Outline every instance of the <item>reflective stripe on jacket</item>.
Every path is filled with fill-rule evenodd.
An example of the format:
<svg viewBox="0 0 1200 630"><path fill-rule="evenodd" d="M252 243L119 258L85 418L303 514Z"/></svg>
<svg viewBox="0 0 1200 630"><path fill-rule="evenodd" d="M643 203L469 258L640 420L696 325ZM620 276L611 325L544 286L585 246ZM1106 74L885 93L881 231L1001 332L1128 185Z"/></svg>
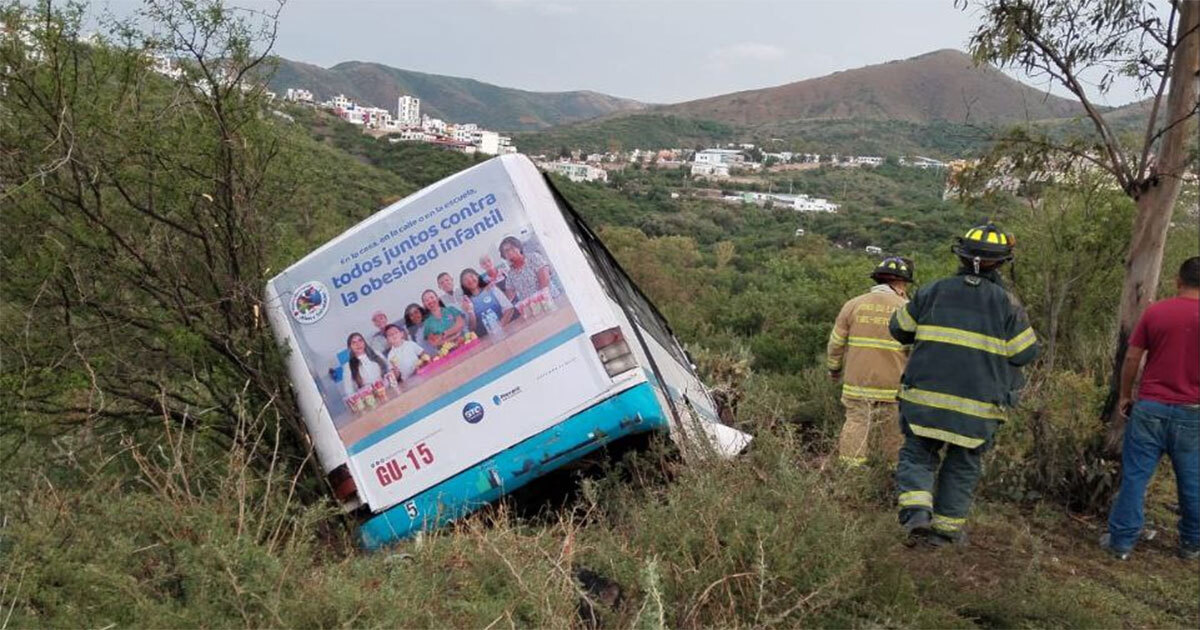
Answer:
<svg viewBox="0 0 1200 630"><path fill-rule="evenodd" d="M845 303L838 315L827 345L827 367L832 371L842 371L844 383L842 395L848 398L896 402L900 377L904 369L907 348L892 337L888 329L888 323L893 313L904 306L907 301L886 283L875 286L867 293L854 298Z"/></svg>
<svg viewBox="0 0 1200 630"><path fill-rule="evenodd" d="M1004 420L1006 408L1015 406L1023 383L1020 368L1034 359L1037 353L1037 340L1023 309L1003 287L996 271L976 275L961 269L958 275L940 280L918 291L906 307L897 311L890 321L890 333L899 342L914 343L901 385L901 412L914 434L971 448L979 447L993 434L999 422Z"/></svg>

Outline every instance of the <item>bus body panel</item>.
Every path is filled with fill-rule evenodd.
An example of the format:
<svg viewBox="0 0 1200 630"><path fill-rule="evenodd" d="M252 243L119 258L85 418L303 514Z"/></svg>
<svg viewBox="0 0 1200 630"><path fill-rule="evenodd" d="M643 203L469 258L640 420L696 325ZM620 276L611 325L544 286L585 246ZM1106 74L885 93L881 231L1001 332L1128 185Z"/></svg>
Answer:
<svg viewBox="0 0 1200 630"><path fill-rule="evenodd" d="M668 421L649 382L642 382L601 402L526 440L505 450L366 520L359 529L362 547L371 550L404 539L418 532L434 529L467 514L547 473L570 463L618 439L638 433L666 429Z"/></svg>
<svg viewBox="0 0 1200 630"><path fill-rule="evenodd" d="M444 179L377 212L273 278L266 287L268 319L280 343L288 350L287 367L315 451L325 473L348 471L353 497L341 497L344 509L365 508L376 515L363 528L363 543L371 547L456 517L621 436L648 430L679 430L682 418L716 421L712 401L666 322L623 272L595 236L526 156L510 155L496 158ZM556 307L526 320L528 328L553 319L555 328L519 347L510 336L511 355L493 351L496 363L479 363L475 375L439 385L435 376L413 386L426 388L427 397L398 400L413 393L397 386L397 398L381 398L363 415L381 417L359 431L359 416L350 417L352 398L337 399L337 375L355 374L346 364L352 335L338 351L330 325L367 334L366 313L383 308L392 320L418 287L433 285L432 270L455 272L482 251L498 259L497 242L510 235L545 258L569 313ZM384 246L386 229L399 241L419 228L415 213L432 223L478 197L487 192L511 223L477 241L454 244L438 264L400 277L386 290L347 301L345 273L338 288L321 286L321 279L338 287L338 274ZM619 327L638 368L610 376L593 345L592 336ZM331 314L325 321L300 307L314 291ZM544 462L532 455L553 446L563 453ZM511 463L533 461L533 467L517 475ZM497 348L506 336L498 335L487 348ZM314 329L321 335L321 343L313 343ZM347 313L356 323L342 324Z"/></svg>

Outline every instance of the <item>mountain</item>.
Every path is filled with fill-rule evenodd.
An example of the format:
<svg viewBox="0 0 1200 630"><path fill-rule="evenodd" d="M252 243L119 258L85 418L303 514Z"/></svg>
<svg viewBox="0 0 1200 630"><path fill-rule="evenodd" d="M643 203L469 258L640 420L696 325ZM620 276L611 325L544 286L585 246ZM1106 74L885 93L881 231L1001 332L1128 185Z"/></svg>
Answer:
<svg viewBox="0 0 1200 630"><path fill-rule="evenodd" d="M590 91L552 92L535 92L502 87L474 80L405 70L380 64L354 61L341 63L329 68L278 58L276 70L269 82L270 89L281 94L289 87L309 89L320 101L341 93L363 104L395 110L398 97L404 93L421 99L422 112L453 122L474 122L489 128L506 131L534 130L622 111L637 110L646 107L643 103Z"/></svg>
<svg viewBox="0 0 1200 630"><path fill-rule="evenodd" d="M1079 105L1074 101L1050 95L1019 82L990 66L977 67L970 56L960 51L945 49L911 58L858 68L775 87L744 91L655 108L656 113L743 125L751 125L803 119L864 119L918 122L943 121L958 123L997 123L1068 117L1080 112Z"/></svg>

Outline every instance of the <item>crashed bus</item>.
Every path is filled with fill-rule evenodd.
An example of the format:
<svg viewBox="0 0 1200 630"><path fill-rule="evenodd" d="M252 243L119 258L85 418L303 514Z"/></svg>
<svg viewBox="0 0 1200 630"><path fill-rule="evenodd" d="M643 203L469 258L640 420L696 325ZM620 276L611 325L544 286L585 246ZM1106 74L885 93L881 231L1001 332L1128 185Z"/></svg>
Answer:
<svg viewBox="0 0 1200 630"><path fill-rule="evenodd" d="M728 456L742 449L751 437L721 424L712 399L663 317L629 279L605 247L527 157L506 154L455 174L381 210L270 279L266 291L270 324L287 354L287 369L318 460L343 508L362 516L361 544L369 550L447 523L604 446L634 434L666 430L675 441Z"/></svg>

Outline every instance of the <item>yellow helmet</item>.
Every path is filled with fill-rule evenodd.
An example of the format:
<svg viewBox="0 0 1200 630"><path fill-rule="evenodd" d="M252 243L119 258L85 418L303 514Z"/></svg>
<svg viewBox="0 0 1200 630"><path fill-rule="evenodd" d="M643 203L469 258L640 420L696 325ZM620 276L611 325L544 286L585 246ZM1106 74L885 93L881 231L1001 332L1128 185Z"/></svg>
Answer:
<svg viewBox="0 0 1200 630"><path fill-rule="evenodd" d="M1013 248L1015 244L1015 239L1012 234L1004 231L993 223L989 223L971 228L964 236L957 238L952 250L958 256L969 259L978 259L982 261L1005 261L1013 259Z"/></svg>
<svg viewBox="0 0 1200 630"><path fill-rule="evenodd" d="M897 256L889 256L881 261L874 269L870 275L871 278L878 281L882 278L894 277L910 282L914 282L914 266L912 260Z"/></svg>

